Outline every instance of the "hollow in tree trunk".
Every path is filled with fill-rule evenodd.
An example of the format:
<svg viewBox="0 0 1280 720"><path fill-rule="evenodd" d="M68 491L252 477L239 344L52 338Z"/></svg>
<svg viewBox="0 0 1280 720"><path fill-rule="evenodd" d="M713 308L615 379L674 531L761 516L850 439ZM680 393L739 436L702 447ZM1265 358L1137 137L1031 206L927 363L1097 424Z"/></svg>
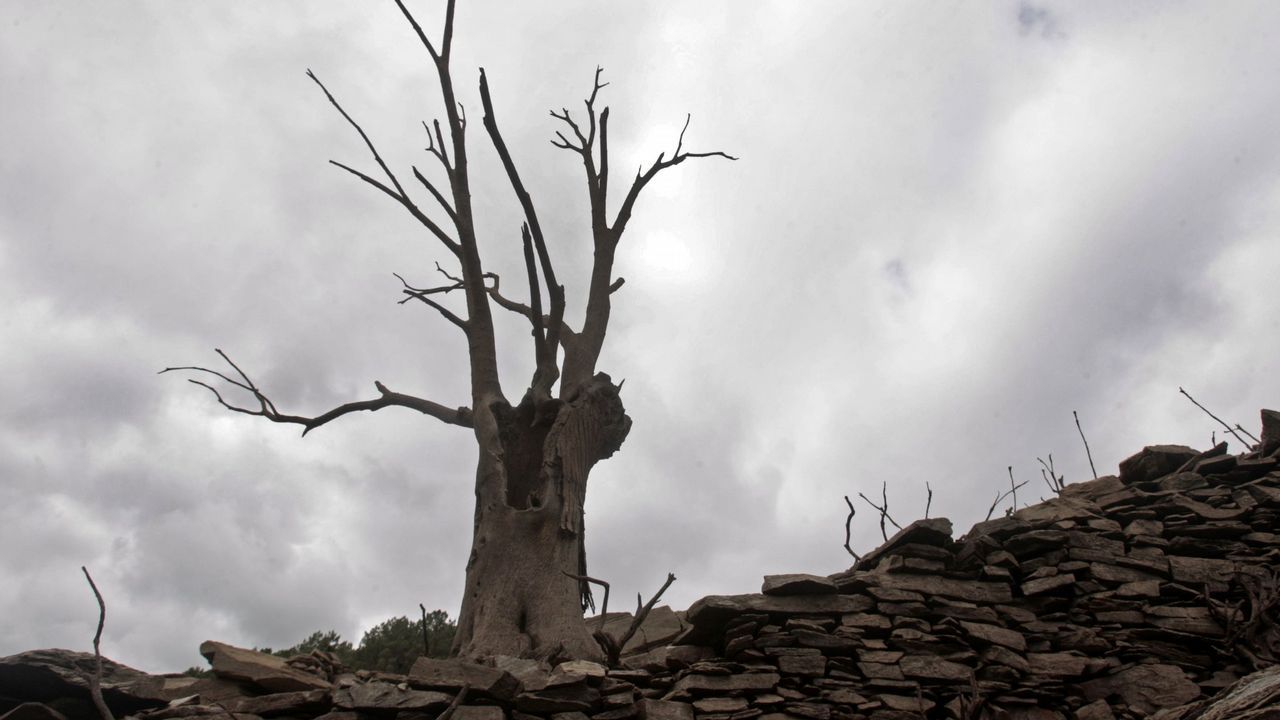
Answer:
<svg viewBox="0 0 1280 720"><path fill-rule="evenodd" d="M584 505L588 476L595 463L613 454L621 445L631 427L617 388L607 374L599 373L568 401L552 400L536 403L529 396L515 409L502 402L494 403L488 421L475 423L480 452L477 473L477 502L472 548L466 571L465 592L455 641L454 654L475 658L494 655L506 655L552 659L566 658L601 659L601 651L587 630L583 618L586 584L569 576L585 576Z"/></svg>

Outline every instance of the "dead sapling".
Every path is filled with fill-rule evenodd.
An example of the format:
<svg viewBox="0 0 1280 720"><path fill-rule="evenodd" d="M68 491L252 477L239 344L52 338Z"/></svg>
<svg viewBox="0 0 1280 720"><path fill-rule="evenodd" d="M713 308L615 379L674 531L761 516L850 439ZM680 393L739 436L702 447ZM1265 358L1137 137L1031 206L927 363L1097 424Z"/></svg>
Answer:
<svg viewBox="0 0 1280 720"><path fill-rule="evenodd" d="M845 532L844 549L858 562L862 561L860 555L853 551L850 545L851 535L851 522L856 514L855 508L849 497L845 494L844 499L849 511L845 521Z"/></svg>
<svg viewBox="0 0 1280 720"><path fill-rule="evenodd" d="M985 520L990 520L991 516L998 505L1007 497L1013 496L1013 505L1006 513L1006 515L1011 514L1015 511L1017 506L1016 493L1017 489L1026 485L1027 481L1021 483L1015 484L1012 472L1012 468L1010 465L1008 469L1010 480L1010 490L998 493L987 514Z"/></svg>
<svg viewBox="0 0 1280 720"><path fill-rule="evenodd" d="M1220 424L1231 434L1248 450L1254 447L1237 432L1237 428L1253 439L1255 444L1261 442L1255 437L1246 431L1237 423L1235 429L1219 418L1198 402L1181 387L1179 387L1179 392L1183 395L1191 402Z"/></svg>
<svg viewBox="0 0 1280 720"><path fill-rule="evenodd" d="M888 514L887 487L887 481L882 483L882 504L878 505L873 502L864 494L860 492L859 496L870 505L879 512L879 524L882 534L882 538L886 541L888 540L886 526L886 520L893 525L896 529L900 530L903 528Z"/></svg>
<svg viewBox="0 0 1280 720"><path fill-rule="evenodd" d="M662 595L677 578L669 572L664 583L648 602L644 603L641 595L637 592L637 607L631 623L621 636L616 637L606 632L607 608L610 590L609 583L589 576L580 576L567 573L562 574L581 582L591 583L601 586L604 592L598 626L593 632L593 637L605 653L608 667L613 668L619 667L622 651L640 628Z"/></svg>
<svg viewBox="0 0 1280 720"><path fill-rule="evenodd" d="M1089 446L1086 438L1081 427L1077 412L1073 409L1073 416L1079 434L1085 447L1086 453L1094 479L1097 479L1098 477Z"/></svg>
<svg viewBox="0 0 1280 720"><path fill-rule="evenodd" d="M932 498L933 494L930 484L926 480L926 487L927 493L926 506L924 514L924 519L929 519Z"/></svg>
<svg viewBox="0 0 1280 720"><path fill-rule="evenodd" d="M93 641L95 660L94 674L90 679L90 693L94 704L103 720L116 720L105 702L101 689L102 667L102 658L100 652L100 641L105 622L105 603L100 592L86 567L82 566L82 571L94 594L99 608L99 617L96 632Z"/></svg>
<svg viewBox="0 0 1280 720"><path fill-rule="evenodd" d="M1056 474L1052 454L1048 454L1048 462L1038 457L1037 460L1042 466L1041 471L1042 476L1051 491L1059 496L1065 487L1064 476Z"/></svg>

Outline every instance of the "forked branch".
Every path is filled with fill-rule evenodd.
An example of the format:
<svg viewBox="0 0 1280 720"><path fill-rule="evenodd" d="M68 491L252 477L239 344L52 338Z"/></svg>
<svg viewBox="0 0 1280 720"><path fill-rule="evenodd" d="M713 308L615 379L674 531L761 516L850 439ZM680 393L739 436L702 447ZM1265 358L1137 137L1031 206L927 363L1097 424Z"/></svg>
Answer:
<svg viewBox="0 0 1280 720"><path fill-rule="evenodd" d="M353 412L362 411L375 411L387 407L397 406L413 409L447 423L464 427L472 427L472 410L466 407L450 408L426 399L391 391L380 382L375 381L375 387L381 395L376 399L346 403L316 416L289 415L279 412L268 396L220 349L216 349L217 354L235 371L238 379L216 370L199 366L186 366L165 368L159 372L189 371L211 375L232 386L251 394L259 406L256 410L228 403L214 385L189 377L189 382L208 389L222 406L234 412L263 417L273 422L303 425L303 435L333 420Z"/></svg>
<svg viewBox="0 0 1280 720"><path fill-rule="evenodd" d="M1179 387L1179 392L1209 416L1220 424L1242 444L1247 450L1252 446L1240 436L1235 429L1219 418L1198 402L1181 387Z"/></svg>
<svg viewBox="0 0 1280 720"><path fill-rule="evenodd" d="M330 163L352 174L397 201L417 220L442 242L453 254L458 255L461 251L460 244L451 237L434 221L419 209L407 194L395 175L386 163L365 131L345 110L313 71L308 69L307 74L324 93L328 100L357 132L390 182L390 187L378 180L345 164L331 160ZM414 169L419 178L444 206L452 219L457 220L454 212L429 182Z"/></svg>
<svg viewBox="0 0 1280 720"><path fill-rule="evenodd" d="M660 153L652 165L646 170L638 170L632 185L620 208L611 229L616 237L621 236L631 216L635 203L645 186L661 171L675 166L691 158L721 157L730 160L739 159L722 151L696 152L683 152L683 139L691 120L691 114L688 114L684 125L680 133L675 151L668 159L665 153Z"/></svg>
<svg viewBox="0 0 1280 720"><path fill-rule="evenodd" d="M888 514L887 487L887 481L882 484L882 504L878 505L872 501L860 491L859 496L880 513L879 524L882 534L882 538L887 541L887 532L885 524L886 520L899 530L903 528Z"/></svg>

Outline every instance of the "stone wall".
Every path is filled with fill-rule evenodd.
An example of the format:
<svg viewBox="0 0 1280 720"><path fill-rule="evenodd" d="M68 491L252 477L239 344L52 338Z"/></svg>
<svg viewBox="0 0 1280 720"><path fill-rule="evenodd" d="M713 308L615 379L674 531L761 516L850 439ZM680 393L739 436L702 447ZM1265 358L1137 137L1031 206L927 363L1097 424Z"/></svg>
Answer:
<svg viewBox="0 0 1280 720"><path fill-rule="evenodd" d="M882 720L958 719L1097 720L1159 716L1188 720L1213 716L1207 698L1254 671L1275 665L1280 652L1277 529L1280 510L1280 443L1273 430L1257 451L1241 456L1227 455L1225 444L1203 453L1176 446L1150 447L1121 463L1119 475L1068 486L1058 498L976 526L956 541L945 518L914 522L846 571L829 577L786 575L765 577L761 594L705 597L683 614L657 612L618 669L577 661L552 667L529 660L494 658L489 666L421 658L408 676L348 671L321 653L285 660L217 643L202 645L215 677L149 676L112 664L105 683L109 705L141 720L184 718L371 720ZM37 650L0 660L0 720L95 720L88 699L85 654ZM1258 686L1252 679L1236 702L1258 702Z"/></svg>

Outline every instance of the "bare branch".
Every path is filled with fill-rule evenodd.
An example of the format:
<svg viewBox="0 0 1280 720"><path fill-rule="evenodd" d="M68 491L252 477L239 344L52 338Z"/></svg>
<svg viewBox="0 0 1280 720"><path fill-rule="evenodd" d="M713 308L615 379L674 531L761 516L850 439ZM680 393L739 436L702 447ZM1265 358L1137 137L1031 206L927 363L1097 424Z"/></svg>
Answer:
<svg viewBox="0 0 1280 720"><path fill-rule="evenodd" d="M465 699L470 689L470 683L464 683L448 706L435 720L449 720L456 712L458 708ZM452 7L452 0L449 5Z"/></svg>
<svg viewBox="0 0 1280 720"><path fill-rule="evenodd" d="M392 273L401 281L404 286L403 292L406 297L397 303L404 304L411 299L416 299L438 311L445 319L459 328L465 333L469 331L469 323L439 303L427 296L434 294L444 293L463 288L464 284L460 280L453 285L430 288L416 288L409 285L402 276Z"/></svg>
<svg viewBox="0 0 1280 720"><path fill-rule="evenodd" d="M426 215L413 203L406 197L402 197L379 181L358 170L337 161L329 160L331 164L348 172L388 195L402 205L416 219L434 235L455 255L460 254L460 246L436 223Z"/></svg>
<svg viewBox="0 0 1280 720"><path fill-rule="evenodd" d="M616 648L619 653L626 645L639 629L655 605L662 595L676 579L673 573L668 573L665 582L643 607L639 606L640 595L637 596L638 605L637 610L632 622L625 633L616 641ZM619 658L615 655L609 658L609 666L616 666Z"/></svg>
<svg viewBox="0 0 1280 720"><path fill-rule="evenodd" d="M93 641L95 660L95 670L93 675L90 679L90 691L93 702L103 720L115 720L112 713L106 704L101 689L102 667L102 660L100 652L100 641L105 621L105 603L100 592L86 567L82 566L82 571L94 594L100 611L95 635Z"/></svg>
<svg viewBox="0 0 1280 720"><path fill-rule="evenodd" d="M882 505L877 505L868 498L863 493L859 493L860 497L880 513L879 523L883 539L887 541L887 532L885 524L886 520L899 530L903 529L888 513L887 508L888 504L887 497L887 481L882 484Z"/></svg>
<svg viewBox="0 0 1280 720"><path fill-rule="evenodd" d="M424 31L401 0L395 0L402 13L408 21L424 46L437 64L442 60L442 54L437 52L434 46L426 36ZM447 44L449 35L451 35L453 2L450 0L448 7L446 25L446 42Z"/></svg>
<svg viewBox="0 0 1280 720"><path fill-rule="evenodd" d="M541 296L541 291L531 235L529 227L527 223L522 226L522 245L530 294L530 317L535 348L536 372L541 372L549 363L554 365L554 358L548 358L548 351L544 329Z"/></svg>
<svg viewBox="0 0 1280 720"><path fill-rule="evenodd" d="M1094 479L1098 478L1087 440L1081 428L1081 426L1077 412L1073 409L1073 417L1086 451L1087 456Z"/></svg>
<svg viewBox="0 0 1280 720"><path fill-rule="evenodd" d="M500 277L495 273L486 273L485 277L494 281L491 286L486 287L487 293L500 307L520 315L533 322L533 311L529 306L512 300L501 294L500 289ZM558 327L559 338L559 344L567 347L573 343L579 334L561 320ZM543 316L542 322L544 326L556 331L556 326L552 324L554 319L550 316ZM561 285L561 294L564 289Z"/></svg>
<svg viewBox="0 0 1280 720"><path fill-rule="evenodd" d="M1026 485L1027 481L1023 481L1023 482L1013 487L1010 491L1006 491L1002 493L998 493L996 498L993 502L986 516L985 520L990 520L995 509L1004 498L1008 497L1019 488ZM1011 466L1010 467L1011 484L1012 483Z"/></svg>
<svg viewBox="0 0 1280 720"><path fill-rule="evenodd" d="M561 330L565 309L564 287L558 284L534 203L521 178L499 129L485 72L480 70L480 92L484 112L483 123L502 162L509 181L523 209L526 221L524 229L526 264L531 280L530 288L531 304L529 318L534 327L537 369L531 388L536 395L549 396L551 388L560 375L556 360L561 340ZM536 270L533 265L530 238L536 253L550 301L550 318L543 323L539 287L536 281Z"/></svg>
<svg viewBox="0 0 1280 720"><path fill-rule="evenodd" d="M1016 489L1017 490L1012 472L1012 466L1008 466L1008 474L1009 474L1012 499L1012 507L1015 512L1017 509Z"/></svg>
<svg viewBox="0 0 1280 720"><path fill-rule="evenodd" d="M1248 443L1229 425L1223 421L1198 402L1181 387L1179 387L1179 392L1185 396L1195 405L1220 424L1242 444L1247 449L1253 447Z"/></svg>
<svg viewBox="0 0 1280 720"><path fill-rule="evenodd" d="M433 119L431 126L428 126L424 120L422 123L428 139L428 144L425 150L437 158L440 162L448 175L452 175L453 169L449 159L440 124L438 119Z"/></svg>
<svg viewBox="0 0 1280 720"><path fill-rule="evenodd" d="M850 547L851 533L851 522L856 514L854 506L848 496L845 494L844 499L849 510L848 514L845 521L845 535L844 548L857 562L861 562L861 557Z"/></svg>
<svg viewBox="0 0 1280 720"><path fill-rule="evenodd" d="M933 494L931 487L926 480L927 497L925 513L924 516L928 520L930 511Z"/></svg>
<svg viewBox="0 0 1280 720"><path fill-rule="evenodd" d="M220 350L215 351L240 374L243 382L234 380L219 372L203 367L173 367L160 370L161 374L174 371L186 370L206 373L219 377L227 382L252 394L260 406L257 410L235 406L225 401L216 388L210 385L188 377L188 381L208 389L225 408L239 413L263 417L273 422L285 424L297 424L303 426L303 435L341 416L358 411L375 411L386 407L397 406L413 409L447 423L464 427L472 427L472 410L466 407L450 408L426 399L391 391L380 382L373 383L380 394L376 399L346 403L314 417L285 414L278 412L271 400Z"/></svg>
<svg viewBox="0 0 1280 720"><path fill-rule="evenodd" d="M648 170L638 171L635 179L619 210L611 229L616 239L620 238L631 216L635 203L644 187L662 170L678 165L688 159L695 158L720 157L731 160L739 159L722 151L700 152L682 152L683 138L691 120L691 115L687 115L685 123L680 134L675 152L670 159L665 159L665 153L660 153Z"/></svg>
<svg viewBox="0 0 1280 720"><path fill-rule="evenodd" d="M1065 486L1064 477L1056 474L1053 462L1052 453L1048 454L1048 462L1038 457L1036 458L1042 466L1041 471L1042 477L1053 493L1060 495Z"/></svg>
<svg viewBox="0 0 1280 720"><path fill-rule="evenodd" d="M1257 444L1261 444L1261 440L1255 436L1250 432L1237 423L1234 428L1244 433Z"/></svg>
<svg viewBox="0 0 1280 720"><path fill-rule="evenodd" d="M321 89L330 102L357 132L365 143L377 163L395 188L399 197L403 198L407 196L394 174L389 168L364 130L345 110L327 88L309 68L306 73Z"/></svg>
<svg viewBox="0 0 1280 720"><path fill-rule="evenodd" d="M601 586L604 590L604 594L602 602L601 610L598 617L599 621L599 626L595 632L602 633L605 626L610 587L608 582L585 575L576 575L562 571L563 574L572 579L578 580L583 585L591 583ZM583 592L583 596L590 597L590 592ZM594 604L590 607L594 612Z"/></svg>
<svg viewBox="0 0 1280 720"><path fill-rule="evenodd" d="M451 220L456 225L458 219L456 212L448 201L443 195L420 171L415 165L412 169L415 176L419 181L428 191L442 208L444 209Z"/></svg>

